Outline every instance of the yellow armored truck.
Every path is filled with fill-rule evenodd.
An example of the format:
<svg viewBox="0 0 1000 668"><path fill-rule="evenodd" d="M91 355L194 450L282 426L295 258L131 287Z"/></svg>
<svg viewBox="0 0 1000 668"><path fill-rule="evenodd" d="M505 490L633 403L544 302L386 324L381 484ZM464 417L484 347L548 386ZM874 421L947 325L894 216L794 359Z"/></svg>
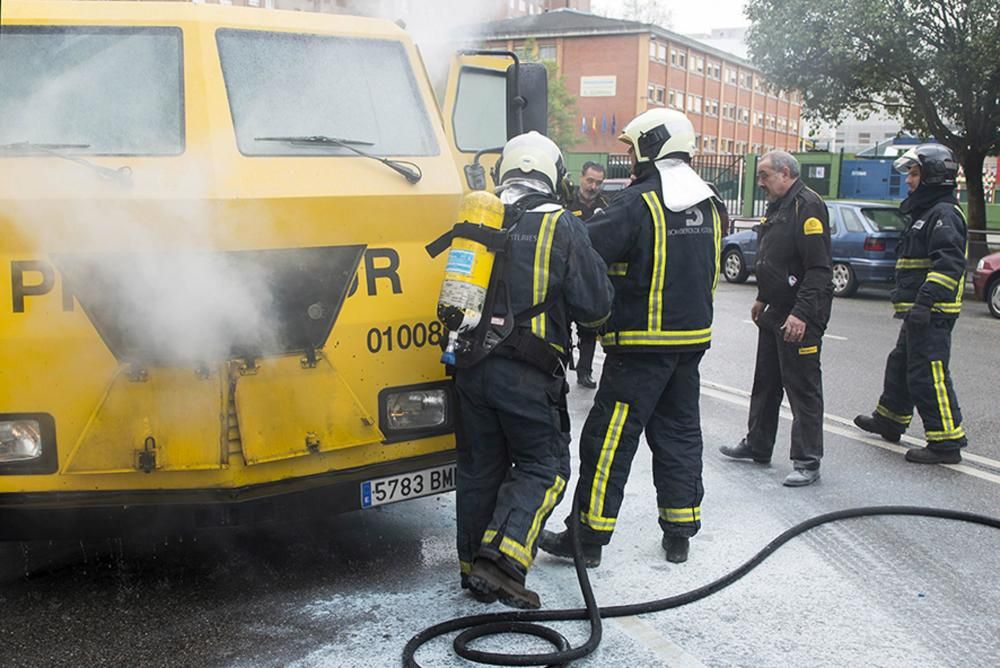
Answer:
<svg viewBox="0 0 1000 668"><path fill-rule="evenodd" d="M443 329L434 312L445 259L432 260L423 247L452 226L469 176L483 178L473 167L463 176L463 164L522 130L544 130L545 82L539 68L507 55L472 53L456 58L439 106L418 51L403 28L391 22L364 18L180 3L4 1L0 37L0 540L216 527L287 518L307 507L335 513L446 491L454 487L454 401L440 361Z"/></svg>

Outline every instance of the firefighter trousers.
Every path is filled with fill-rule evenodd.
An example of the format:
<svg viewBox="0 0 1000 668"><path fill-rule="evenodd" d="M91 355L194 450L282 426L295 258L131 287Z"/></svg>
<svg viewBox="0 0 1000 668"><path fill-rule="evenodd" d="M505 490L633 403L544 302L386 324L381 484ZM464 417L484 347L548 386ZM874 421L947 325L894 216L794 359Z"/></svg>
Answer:
<svg viewBox="0 0 1000 668"><path fill-rule="evenodd" d="M916 326L903 322L895 348L889 353L885 370L883 391L875 413L901 433L910 425L914 407L919 411L924 427L928 447L945 450L963 447L967 442L958 401L950 375L949 368L952 330L956 321L950 318L933 318L929 324Z"/></svg>
<svg viewBox="0 0 1000 668"><path fill-rule="evenodd" d="M704 353L630 353L608 352L594 404L584 425L580 443L580 473L577 490L580 505L577 518L581 523L581 541L605 546L610 541L622 503L630 468L643 431L652 453L654 485L656 489L660 526L665 535L691 537L699 530L703 495L702 472L702 439L699 408L700 388L699 364Z"/></svg>
<svg viewBox="0 0 1000 668"><path fill-rule="evenodd" d="M468 573L475 558L480 557L501 561L523 573L528 572L537 551L537 539L549 515L562 498L570 472L568 420L564 418L566 385L564 377L550 375L524 362L490 356L473 367L457 370L455 377L458 411L456 430L457 450L456 498L457 514L457 547L462 573Z"/></svg>
<svg viewBox="0 0 1000 668"><path fill-rule="evenodd" d="M592 369L593 361L596 350L596 340L597 334L594 330L582 328L576 324L577 331L579 355L576 370L578 374L584 373L589 375L592 374Z"/></svg>
<svg viewBox="0 0 1000 668"><path fill-rule="evenodd" d="M793 418L791 433L790 457L796 469L818 470L823 454L823 413L824 407L821 366L822 334L809 325L801 342L786 342L781 327L787 315L779 312L771 313L769 308L759 319L758 342L746 441L756 459L769 460L772 456L778 429L780 410L783 395L787 394Z"/></svg>

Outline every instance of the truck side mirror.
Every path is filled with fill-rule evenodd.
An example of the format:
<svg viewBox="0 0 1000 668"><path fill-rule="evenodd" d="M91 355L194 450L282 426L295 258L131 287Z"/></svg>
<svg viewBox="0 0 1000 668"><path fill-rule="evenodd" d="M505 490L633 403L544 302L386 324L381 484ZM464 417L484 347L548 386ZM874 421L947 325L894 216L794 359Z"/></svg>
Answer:
<svg viewBox="0 0 1000 668"><path fill-rule="evenodd" d="M487 186L485 167L476 161L475 163L466 165L463 167L468 187L472 190L486 190Z"/></svg>
<svg viewBox="0 0 1000 668"><path fill-rule="evenodd" d="M506 74L507 82L507 139L534 130L547 136L548 95L547 86L547 71L542 63L519 63L508 67Z"/></svg>

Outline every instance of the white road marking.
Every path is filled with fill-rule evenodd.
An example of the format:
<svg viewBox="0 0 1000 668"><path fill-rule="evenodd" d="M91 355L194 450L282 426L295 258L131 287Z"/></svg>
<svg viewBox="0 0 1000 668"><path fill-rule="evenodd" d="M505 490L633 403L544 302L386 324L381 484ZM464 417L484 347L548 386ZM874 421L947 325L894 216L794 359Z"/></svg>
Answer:
<svg viewBox="0 0 1000 668"><path fill-rule="evenodd" d="M667 638L658 630L639 617L625 617L615 618L611 621L663 660L664 664L673 668L704 668L704 664Z"/></svg>
<svg viewBox="0 0 1000 668"><path fill-rule="evenodd" d="M851 420L824 412L824 430L858 442L877 447L899 454L905 453L908 448L863 435ZM702 394L748 408L750 392L707 381L702 381ZM940 466L962 473L998 484L1000 484L1000 475L995 474L962 464L940 464ZM978 455L963 452L962 458L985 467L1000 471L1000 461ZM791 420L792 416L789 405L785 400L782 404L781 417ZM916 438L904 435L901 441L922 447L924 442Z"/></svg>

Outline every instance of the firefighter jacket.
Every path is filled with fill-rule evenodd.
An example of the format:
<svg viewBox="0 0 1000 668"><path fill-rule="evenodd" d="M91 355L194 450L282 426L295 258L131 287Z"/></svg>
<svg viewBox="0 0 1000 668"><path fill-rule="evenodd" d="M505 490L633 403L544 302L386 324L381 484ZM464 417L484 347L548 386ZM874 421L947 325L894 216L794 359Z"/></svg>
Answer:
<svg viewBox="0 0 1000 668"><path fill-rule="evenodd" d="M933 318L957 318L960 312L965 282L967 243L967 228L965 218L952 189L948 187L919 189L901 205L901 211L908 216L908 222L897 250L895 286L892 292L892 301L898 318L904 316L916 302L930 307Z"/></svg>
<svg viewBox="0 0 1000 668"><path fill-rule="evenodd" d="M532 307L549 300L551 305L522 326L549 344L565 359L571 348L569 322L574 321L585 327L596 328L603 324L609 315L613 291L605 264L592 247L584 224L577 218L555 204L545 204L525 212L512 226L508 239L503 275L503 281L509 294L511 312L515 314L526 312ZM507 313L505 304L497 302L495 314L501 316Z"/></svg>
<svg viewBox="0 0 1000 668"><path fill-rule="evenodd" d="M612 312L601 339L605 350L620 352L686 352L704 350L710 347L714 292L718 282L720 246L725 209L721 201L708 197L684 211L674 212L663 206L660 173L654 168L646 168L630 186L617 194L609 206L588 221L587 229L595 249L605 260L615 291Z"/></svg>
<svg viewBox="0 0 1000 668"><path fill-rule="evenodd" d="M598 193L594 200L588 204L581 200L578 188L573 199L569 204L568 209L573 215L579 218L583 221L589 220L598 209L605 209L608 205L608 201L602 193Z"/></svg>
<svg viewBox="0 0 1000 668"><path fill-rule="evenodd" d="M779 312L792 314L820 332L824 331L829 320L833 297L831 245L828 210L820 196L798 179L781 199L768 205L764 220L758 229L758 255L755 268L758 290L757 299Z"/></svg>

